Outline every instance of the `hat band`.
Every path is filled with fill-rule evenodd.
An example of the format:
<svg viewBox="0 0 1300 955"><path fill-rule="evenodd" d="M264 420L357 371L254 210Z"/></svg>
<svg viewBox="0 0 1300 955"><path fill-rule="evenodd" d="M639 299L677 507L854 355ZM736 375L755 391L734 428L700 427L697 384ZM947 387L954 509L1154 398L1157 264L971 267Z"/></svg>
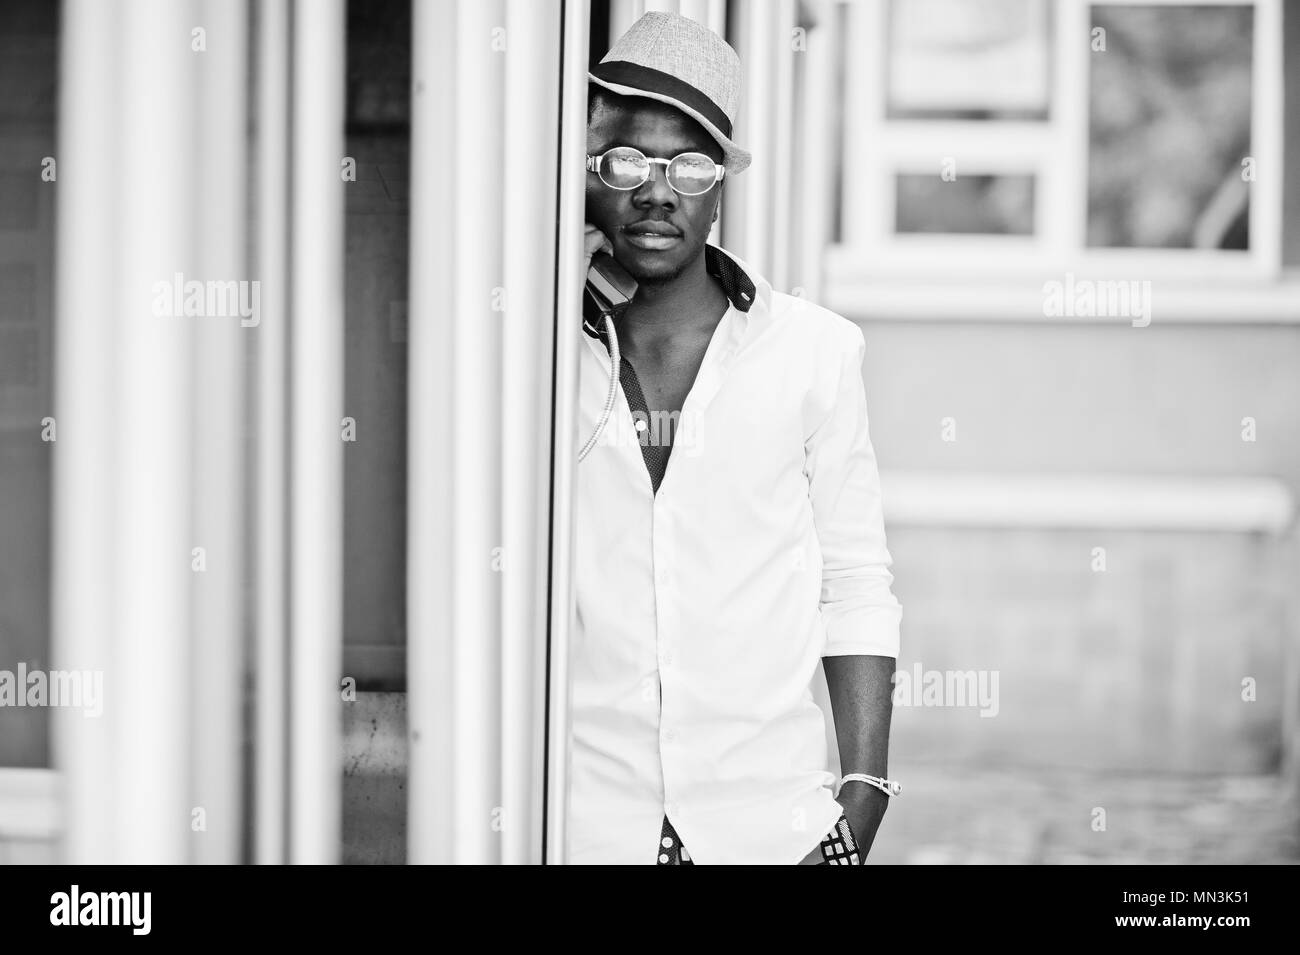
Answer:
<svg viewBox="0 0 1300 955"><path fill-rule="evenodd" d="M732 122L717 104L695 87L670 74L629 61L607 61L594 66L590 72L595 77L606 82L667 96L696 111L718 129L724 137L731 139Z"/></svg>

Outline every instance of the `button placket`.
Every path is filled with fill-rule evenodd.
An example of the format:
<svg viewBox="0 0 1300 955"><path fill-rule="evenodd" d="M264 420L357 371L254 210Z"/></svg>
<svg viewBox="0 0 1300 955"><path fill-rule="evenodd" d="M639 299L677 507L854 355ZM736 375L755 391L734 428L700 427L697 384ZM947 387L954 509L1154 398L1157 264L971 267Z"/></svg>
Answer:
<svg viewBox="0 0 1300 955"><path fill-rule="evenodd" d="M671 649L673 628L672 581L674 557L671 510L666 497L656 495L652 505L652 542L655 573L654 583L656 614L655 638L660 687L659 733L661 771L666 789L672 791L674 775L672 768L671 748L678 738L671 671L667 671L672 659Z"/></svg>

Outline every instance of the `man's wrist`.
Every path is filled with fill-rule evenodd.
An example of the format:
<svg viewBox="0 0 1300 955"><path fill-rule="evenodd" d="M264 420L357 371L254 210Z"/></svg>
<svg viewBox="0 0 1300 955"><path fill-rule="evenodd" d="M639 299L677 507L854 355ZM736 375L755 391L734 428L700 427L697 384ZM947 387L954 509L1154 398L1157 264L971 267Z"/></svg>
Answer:
<svg viewBox="0 0 1300 955"><path fill-rule="evenodd" d="M897 796L901 794L902 786L898 781L866 773L853 772L842 775L836 785L836 793L846 785L856 782L872 787L888 796Z"/></svg>
<svg viewBox="0 0 1300 955"><path fill-rule="evenodd" d="M869 785L856 780L845 783L837 797L858 844L857 848L864 861L870 850L887 809L891 797Z"/></svg>
<svg viewBox="0 0 1300 955"><path fill-rule="evenodd" d="M855 805L887 805L890 796L863 780L852 779L843 782L840 787L838 797L841 802L851 803Z"/></svg>

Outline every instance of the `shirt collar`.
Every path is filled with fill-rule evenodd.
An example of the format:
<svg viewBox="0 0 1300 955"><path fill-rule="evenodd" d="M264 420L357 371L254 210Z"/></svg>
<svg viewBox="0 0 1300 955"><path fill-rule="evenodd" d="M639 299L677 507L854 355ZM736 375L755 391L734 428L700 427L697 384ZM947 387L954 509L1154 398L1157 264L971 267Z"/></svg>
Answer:
<svg viewBox="0 0 1300 955"><path fill-rule="evenodd" d="M756 302L761 302L765 308L769 304L770 286L760 277L755 280L751 275L752 270L737 258L714 245L705 245L706 272L719 280L729 300L738 311L747 314Z"/></svg>
<svg viewBox="0 0 1300 955"><path fill-rule="evenodd" d="M737 257L716 246L705 245L705 255L706 273L718 279L731 305L747 320L755 305L759 306L758 311L765 313L770 307L772 289L769 283ZM603 341L605 336L603 327L598 330L594 329L584 321L583 330L590 337Z"/></svg>

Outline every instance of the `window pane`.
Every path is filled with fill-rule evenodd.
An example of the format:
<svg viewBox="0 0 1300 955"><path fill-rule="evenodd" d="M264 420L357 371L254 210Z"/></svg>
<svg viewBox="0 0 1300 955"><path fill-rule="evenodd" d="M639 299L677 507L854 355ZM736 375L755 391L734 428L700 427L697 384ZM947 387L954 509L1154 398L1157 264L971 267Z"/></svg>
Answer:
<svg viewBox="0 0 1300 955"><path fill-rule="evenodd" d="M896 177L896 231L900 233L1031 234L1033 230L1034 177L1030 175L964 175L948 182L934 174L905 174Z"/></svg>
<svg viewBox="0 0 1300 955"><path fill-rule="evenodd" d="M55 139L58 62L58 27L61 5L34 0L15 0L0 4L0 489L0 543L0 681L24 701L36 685L35 673L47 674L51 667L50 622L50 583L51 487L55 454L47 417L53 414L53 272L56 175L65 172L50 161L59 156ZM50 707L0 705L0 767L44 768L50 766ZM0 860L23 857L0 830Z"/></svg>
<svg viewBox="0 0 1300 955"><path fill-rule="evenodd" d="M1092 6L1093 49L1090 55L1090 137L1087 245L1097 247L1246 248L1250 165L1242 166L1250 151L1252 9L1248 6Z"/></svg>
<svg viewBox="0 0 1300 955"><path fill-rule="evenodd" d="M1043 0L893 0L889 7L888 82L888 118L922 118L1045 119L1049 105L1049 5Z"/></svg>

